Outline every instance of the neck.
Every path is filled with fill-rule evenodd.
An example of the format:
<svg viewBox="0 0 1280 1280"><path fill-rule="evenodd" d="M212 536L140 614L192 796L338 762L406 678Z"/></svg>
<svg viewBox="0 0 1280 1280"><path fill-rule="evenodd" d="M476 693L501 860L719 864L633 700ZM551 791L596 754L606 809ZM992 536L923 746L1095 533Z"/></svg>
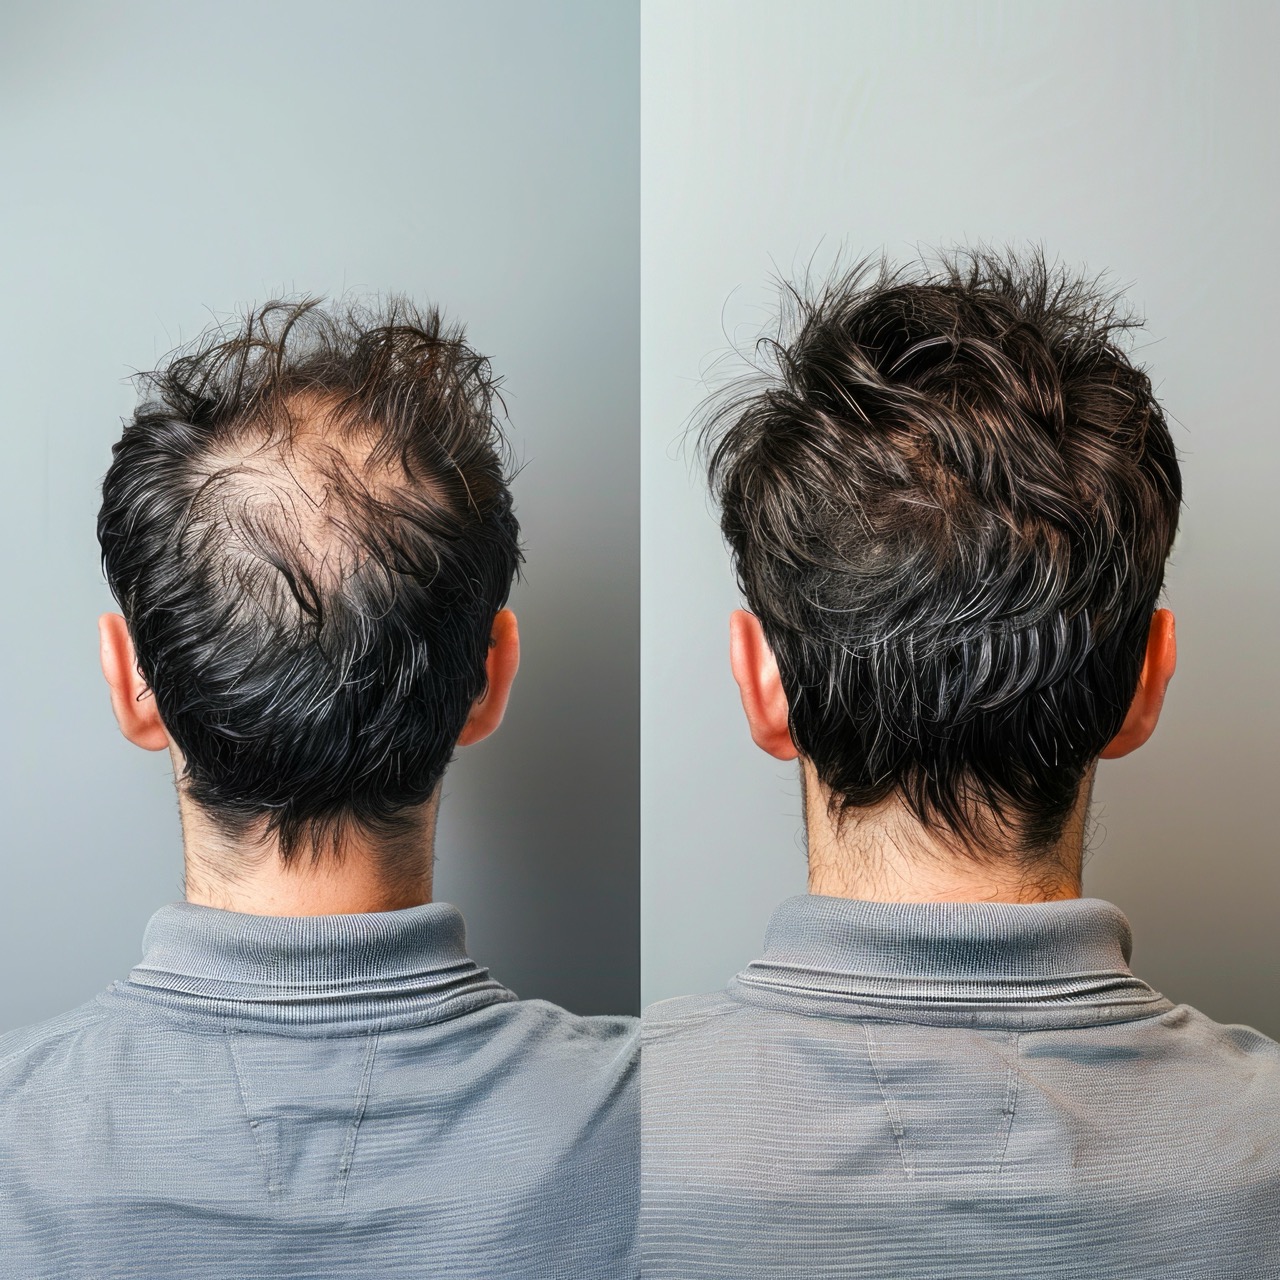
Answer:
<svg viewBox="0 0 1280 1280"><path fill-rule="evenodd" d="M274 838L251 833L244 839L229 839L180 791L179 807L183 826L186 901L252 915L311 916L398 910L431 902L434 833L438 795L421 808L414 829L391 845L354 832L343 838L335 848L302 848L287 865Z"/></svg>
<svg viewBox="0 0 1280 1280"><path fill-rule="evenodd" d="M1080 897L1085 830L1093 780L1092 769L1082 783L1075 806L1057 843L1031 856L1011 850L962 848L924 827L899 799L893 798L877 806L848 811L838 823L828 810L831 792L818 781L812 765L806 759L801 763L809 857L809 893L881 902L1042 902Z"/></svg>

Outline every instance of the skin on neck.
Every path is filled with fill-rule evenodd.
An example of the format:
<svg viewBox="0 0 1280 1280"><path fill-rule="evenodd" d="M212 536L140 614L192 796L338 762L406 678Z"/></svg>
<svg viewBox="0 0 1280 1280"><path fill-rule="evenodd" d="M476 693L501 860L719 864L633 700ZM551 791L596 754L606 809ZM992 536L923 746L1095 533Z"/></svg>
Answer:
<svg viewBox="0 0 1280 1280"><path fill-rule="evenodd" d="M124 617L108 613L99 618L100 656L117 721L127 740L150 751L168 750L174 768L183 836L186 901L256 915L306 916L395 910L431 902L434 837L440 794L439 788L423 805L404 814L409 820L406 831L387 841L349 826L335 848L304 849L286 866L275 838L265 836L265 822L238 838L231 837L185 793L183 756L161 722L154 698L139 669ZM487 688L473 705L457 744L464 747L487 737L501 722L519 662L519 641L515 615L505 608L495 618L486 662Z"/></svg>
<svg viewBox="0 0 1280 1280"><path fill-rule="evenodd" d="M818 781L813 763L803 758L800 764L805 807L810 893L874 901L927 902L962 901L1033 902L1080 897L1087 816L1095 772L1092 767L1080 787L1075 805L1058 842L1029 859L1013 850L973 849L924 826L897 796L878 805L832 814L830 790Z"/></svg>
<svg viewBox="0 0 1280 1280"><path fill-rule="evenodd" d="M281 856L278 840L265 834L265 823L240 838L229 838L202 808L190 800L181 782L176 782L184 846L184 888L186 901L256 915L322 915L395 910L431 902L435 824L438 811L439 787L427 803L411 814L411 827L392 842L380 841L356 829L345 832L335 848L303 849L287 865ZM176 746L171 746L176 780L182 778L184 763Z"/></svg>
<svg viewBox="0 0 1280 1280"><path fill-rule="evenodd" d="M791 737L787 701L776 663L758 619L743 610L731 617L731 665L754 742L777 760L800 760L808 848L810 893L885 902L1038 902L1080 897L1085 835L1097 761L1087 771L1059 841L1030 858L996 842L982 849L959 844L957 837L925 827L896 796L876 806L839 811L811 761L801 756ZM1174 617L1162 608L1153 614L1140 680L1123 725L1098 758L1119 758L1147 742L1154 730L1176 662Z"/></svg>

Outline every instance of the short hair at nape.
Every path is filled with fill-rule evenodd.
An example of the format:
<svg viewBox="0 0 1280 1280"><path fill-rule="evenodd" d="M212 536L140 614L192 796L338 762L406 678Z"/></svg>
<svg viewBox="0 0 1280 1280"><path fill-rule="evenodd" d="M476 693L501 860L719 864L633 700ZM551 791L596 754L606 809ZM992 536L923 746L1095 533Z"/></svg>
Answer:
<svg viewBox="0 0 1280 1280"><path fill-rule="evenodd" d="M184 789L227 835L275 835L286 862L306 847L336 849L351 824L391 842L413 830L404 810L428 800L445 772L473 701L483 692L492 620L507 599L522 556L509 488L509 453L495 412L501 405L490 366L438 312L396 298L327 308L320 300L272 301L206 334L139 379L141 400L113 451L97 527L105 575L123 613L166 730L185 758Z"/></svg>
<svg viewBox="0 0 1280 1280"><path fill-rule="evenodd" d="M899 796L918 819L970 854L997 851L1033 857L1060 838L1087 769L1121 726L1137 685L1181 505L1181 478L1173 441L1147 375L1129 358L1127 336L1138 324L1104 282L1047 263L1041 251L958 250L902 268L868 260L814 283L784 287L778 328L759 341L751 375L728 384L707 403L699 436L741 588L778 659L795 743L829 789L837 816Z"/></svg>

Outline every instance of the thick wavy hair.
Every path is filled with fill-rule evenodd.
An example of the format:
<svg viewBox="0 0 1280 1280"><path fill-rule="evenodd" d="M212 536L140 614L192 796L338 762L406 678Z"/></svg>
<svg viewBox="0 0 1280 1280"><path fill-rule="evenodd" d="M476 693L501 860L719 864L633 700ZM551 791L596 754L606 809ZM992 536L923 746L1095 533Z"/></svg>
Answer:
<svg viewBox="0 0 1280 1280"><path fill-rule="evenodd" d="M275 835L284 861L338 847L350 824L391 842L414 828L405 810L429 799L447 767L471 705L485 688L485 660L494 616L507 600L521 558L492 369L437 312L396 298L329 309L316 299L270 302L175 353L156 371L139 375L141 401L114 448L97 525L104 571L125 618L162 721L185 759L185 792L230 836Z"/></svg>
<svg viewBox="0 0 1280 1280"><path fill-rule="evenodd" d="M835 816L898 796L920 821L972 854L991 849L1033 857L1059 840L1088 768L1119 729L1135 693L1182 501L1176 450L1148 377L1126 354L1128 332L1140 326L1104 283L1047 264L1042 254L963 250L901 269L867 261L814 285L785 286L778 328L760 341L754 375L727 385L705 408L700 439L741 588L775 654L789 703L792 738L831 792Z"/></svg>

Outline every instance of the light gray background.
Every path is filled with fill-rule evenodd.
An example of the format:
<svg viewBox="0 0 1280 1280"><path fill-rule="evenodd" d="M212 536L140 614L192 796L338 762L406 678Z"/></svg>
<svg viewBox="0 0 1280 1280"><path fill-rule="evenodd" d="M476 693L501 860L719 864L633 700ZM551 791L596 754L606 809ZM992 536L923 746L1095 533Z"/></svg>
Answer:
<svg viewBox="0 0 1280 1280"><path fill-rule="evenodd" d="M1280 1036L1277 840L1273 749L1280 691L1274 654L1280 533L1274 498L1280 443L1276 422L1278 158L1280 8L1265 3L882 3L647 0L642 16L643 490L642 688L643 986L645 1001L719 986L757 951L771 907L806 885L795 774L750 745L727 667L727 615L738 603L716 524L678 442L711 358L757 333L772 298L766 279L829 263L836 250L911 256L916 247L980 240L1042 243L1069 263L1109 269L1147 316L1151 336L1141 353L1171 414L1184 465L1186 506L1166 593L1178 620L1179 667L1157 736L1134 757L1101 765L1096 793L1100 821L1084 887L1121 905L1135 926L1135 969L1172 998Z"/></svg>
<svg viewBox="0 0 1280 1280"><path fill-rule="evenodd" d="M95 615L112 605L99 573L94 529L100 480L133 397L125 377L240 305L283 291L401 290L445 306L504 377L516 451L527 465L514 486L527 549L527 580L515 593L525 653L506 724L495 738L463 752L448 779L438 844L437 894L465 910L473 953L522 995L548 997L582 1012L634 1010L638 999L638 17L635 4L553 0L469 3L9 4L0 18L0 438L0 528L5 546L0 814L0 1031L82 1002L133 965L150 912L180 895L179 831L166 758L133 749L117 733L97 663Z"/></svg>

